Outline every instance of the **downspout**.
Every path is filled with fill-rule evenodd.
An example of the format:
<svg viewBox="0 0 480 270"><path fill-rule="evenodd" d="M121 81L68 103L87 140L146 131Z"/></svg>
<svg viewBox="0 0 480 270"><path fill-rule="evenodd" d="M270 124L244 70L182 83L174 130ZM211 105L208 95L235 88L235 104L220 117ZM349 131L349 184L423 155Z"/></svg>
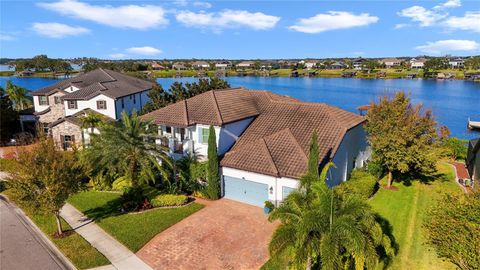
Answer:
<svg viewBox="0 0 480 270"><path fill-rule="evenodd" d="M278 186L278 179L276 176L275 181L275 196L274 194L275 202L275 206L278 207L278 188L277 190Z"/></svg>

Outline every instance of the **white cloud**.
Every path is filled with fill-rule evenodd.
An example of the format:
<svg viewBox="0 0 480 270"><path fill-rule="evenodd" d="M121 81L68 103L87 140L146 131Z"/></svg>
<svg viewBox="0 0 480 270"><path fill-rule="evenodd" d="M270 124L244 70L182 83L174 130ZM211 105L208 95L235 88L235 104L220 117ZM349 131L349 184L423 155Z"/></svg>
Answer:
<svg viewBox="0 0 480 270"><path fill-rule="evenodd" d="M186 0L174 0L173 2L175 5L184 7L188 5L188 1Z"/></svg>
<svg viewBox="0 0 480 270"><path fill-rule="evenodd" d="M46 9L54 11L63 15L86 20L114 27L122 28L145 29L168 24L168 21L165 17L165 12L162 7L153 5L126 5L114 7L110 5L93 5L75 0L61 0L61 1L49 3L39 3L38 5Z"/></svg>
<svg viewBox="0 0 480 270"><path fill-rule="evenodd" d="M403 23L399 23L401 24L396 24L394 27L394 29L400 29L405 28L410 26L409 24Z"/></svg>
<svg viewBox="0 0 480 270"><path fill-rule="evenodd" d="M427 42L427 44L415 47L416 49L426 53L437 54L442 54L455 51L477 51L480 47L480 43L470 40L440 40L433 42Z"/></svg>
<svg viewBox="0 0 480 270"><path fill-rule="evenodd" d="M457 17L453 16L446 19L442 24L451 29L470 30L476 32L480 32L480 11L475 11L477 12L466 12L464 16L462 17Z"/></svg>
<svg viewBox="0 0 480 270"><path fill-rule="evenodd" d="M130 53L134 54L152 56L155 55L162 53L162 50L149 46L144 46L142 47L132 47L125 50L129 53Z"/></svg>
<svg viewBox="0 0 480 270"><path fill-rule="evenodd" d="M318 33L326 31L341 29L345 29L355 27L365 26L376 22L380 19L367 13L362 13L357 15L349 12L341 11L330 11L323 14L318 14L312 17L308 18L301 18L296 24L289 27L289 29L300 32L309 33Z"/></svg>
<svg viewBox="0 0 480 270"><path fill-rule="evenodd" d="M109 57L115 59L120 59L125 58L129 55L122 53L112 53L114 54L110 54Z"/></svg>
<svg viewBox="0 0 480 270"><path fill-rule="evenodd" d="M9 34L4 33L0 33L0 40L3 41L10 41L18 39L16 37L16 36Z"/></svg>
<svg viewBox="0 0 480 270"><path fill-rule="evenodd" d="M225 28L232 28L245 27L257 30L266 30L274 27L280 19L280 17L269 15L259 12L252 13L247 11L239 10L226 10L216 13L209 13L201 12L197 13L189 11L181 11L176 16L177 21L189 27L208 28L218 32Z"/></svg>
<svg viewBox="0 0 480 270"><path fill-rule="evenodd" d="M193 2L193 6L201 8L204 8L208 9L212 7L212 4L208 2L204 2L197 1Z"/></svg>
<svg viewBox="0 0 480 270"><path fill-rule="evenodd" d="M449 8L460 7L461 5L461 1L459 0L447 0L447 1L441 4L434 7L434 9L444 9Z"/></svg>
<svg viewBox="0 0 480 270"><path fill-rule="evenodd" d="M48 37L53 38L62 38L68 36L76 36L88 33L91 31L88 29L83 27L71 26L59 23L33 23L32 28L37 34Z"/></svg>
<svg viewBox="0 0 480 270"><path fill-rule="evenodd" d="M419 6L413 6L402 10L397 14L400 16L410 18L411 20L415 22L419 22L421 27L429 26L433 25L433 24L447 16L447 14L441 14L431 10L429 10L423 7Z"/></svg>

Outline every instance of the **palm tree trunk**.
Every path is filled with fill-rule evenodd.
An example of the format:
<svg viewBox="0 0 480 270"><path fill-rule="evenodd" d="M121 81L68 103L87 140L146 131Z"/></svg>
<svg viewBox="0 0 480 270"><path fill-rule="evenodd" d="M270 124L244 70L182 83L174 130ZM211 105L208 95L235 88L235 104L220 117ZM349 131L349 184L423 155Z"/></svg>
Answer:
<svg viewBox="0 0 480 270"><path fill-rule="evenodd" d="M56 211L55 214L58 235L62 235L63 231L61 222L60 217L60 212L58 211Z"/></svg>
<svg viewBox="0 0 480 270"><path fill-rule="evenodd" d="M393 178L392 171L389 170L388 173L388 178L387 187L391 187Z"/></svg>
<svg viewBox="0 0 480 270"><path fill-rule="evenodd" d="M311 260L311 259L310 255L307 259L306 268L306 270L310 270L312 266L311 263L312 265Z"/></svg>

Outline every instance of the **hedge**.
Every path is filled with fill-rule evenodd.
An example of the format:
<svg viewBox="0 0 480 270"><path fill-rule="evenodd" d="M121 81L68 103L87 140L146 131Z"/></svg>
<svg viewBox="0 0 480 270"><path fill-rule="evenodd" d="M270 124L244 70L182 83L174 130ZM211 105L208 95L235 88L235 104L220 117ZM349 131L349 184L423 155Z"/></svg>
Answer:
<svg viewBox="0 0 480 270"><path fill-rule="evenodd" d="M184 195L176 195L166 194L164 195L159 195L155 197L155 198L151 200L151 203L153 207L157 207L176 206L180 206L186 204L188 200L188 197Z"/></svg>
<svg viewBox="0 0 480 270"><path fill-rule="evenodd" d="M354 170L351 174L351 176L349 180L345 182L336 187L340 194L353 194L361 197L366 199L371 197L375 193L378 184L376 179L373 175L368 172L359 170Z"/></svg>

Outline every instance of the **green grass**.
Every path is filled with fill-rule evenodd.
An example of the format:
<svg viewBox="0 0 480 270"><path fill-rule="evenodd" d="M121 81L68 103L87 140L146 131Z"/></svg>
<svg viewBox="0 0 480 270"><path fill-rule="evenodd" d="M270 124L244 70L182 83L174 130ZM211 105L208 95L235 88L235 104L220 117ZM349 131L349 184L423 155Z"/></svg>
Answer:
<svg viewBox="0 0 480 270"><path fill-rule="evenodd" d="M435 180L427 184L422 183L414 180L409 186L399 183L393 184L399 189L396 191L392 191L381 188L370 202L373 208L383 217L388 220L393 229L393 234L399 247L399 252L393 261L390 269L455 269L455 266L438 258L433 250L425 244L425 235L422 225L425 220L425 216L428 208L440 197L442 193L461 193L461 190L454 181L454 172L450 165L441 162L438 166L438 175ZM384 179L382 183L385 184Z"/></svg>
<svg viewBox="0 0 480 270"><path fill-rule="evenodd" d="M63 238L54 238L53 235L57 230L55 218L51 215L43 215L27 209L23 209L27 215L40 229L58 248L78 269L87 269L110 264L110 262L98 251L92 246L85 239L75 232L71 232L71 234ZM71 227L62 218L62 226L65 231L71 230ZM8 190L4 192L8 195ZM8 197L12 198L12 196Z"/></svg>
<svg viewBox="0 0 480 270"><path fill-rule="evenodd" d="M119 211L120 207L120 194L116 193L112 193L91 191L87 191L76 194L69 199L70 203L89 217L95 220L95 222L107 232L118 240L135 253L157 234L204 207L202 205L194 203L184 207L165 209L155 209L141 213L129 214L123 214Z"/></svg>

